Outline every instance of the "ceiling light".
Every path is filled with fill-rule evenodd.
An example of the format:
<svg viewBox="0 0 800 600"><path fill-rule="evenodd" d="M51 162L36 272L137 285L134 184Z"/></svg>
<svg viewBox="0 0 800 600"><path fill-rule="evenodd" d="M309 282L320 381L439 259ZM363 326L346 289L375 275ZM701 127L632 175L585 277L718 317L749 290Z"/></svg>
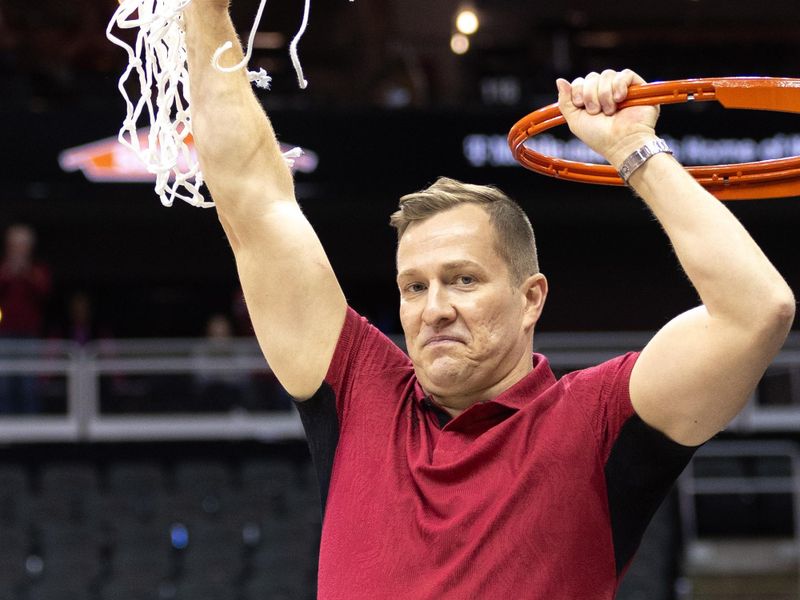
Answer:
<svg viewBox="0 0 800 600"><path fill-rule="evenodd" d="M479 20L477 15L472 9L463 9L458 14L456 18L456 27L459 32L466 35L474 34L479 29Z"/></svg>
<svg viewBox="0 0 800 600"><path fill-rule="evenodd" d="M452 35L450 43L451 50L456 54L461 55L465 54L468 50L470 45L469 40L467 36L460 33L456 33Z"/></svg>

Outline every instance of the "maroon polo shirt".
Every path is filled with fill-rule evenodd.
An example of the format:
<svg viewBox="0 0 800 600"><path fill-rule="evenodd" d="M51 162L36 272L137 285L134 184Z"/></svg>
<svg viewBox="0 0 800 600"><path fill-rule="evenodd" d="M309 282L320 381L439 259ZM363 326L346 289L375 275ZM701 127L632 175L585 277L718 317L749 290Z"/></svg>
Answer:
<svg viewBox="0 0 800 600"><path fill-rule="evenodd" d="M533 372L491 401L477 404L451 419L430 401L418 383L408 356L350 308L325 381L313 398L298 404L322 490L323 520L317 593L322 600L535 598L540 599L611 599L651 517L694 450L679 445L643 423L634 413L628 393L629 374L638 355L631 353L556 380L545 357L535 354Z"/></svg>

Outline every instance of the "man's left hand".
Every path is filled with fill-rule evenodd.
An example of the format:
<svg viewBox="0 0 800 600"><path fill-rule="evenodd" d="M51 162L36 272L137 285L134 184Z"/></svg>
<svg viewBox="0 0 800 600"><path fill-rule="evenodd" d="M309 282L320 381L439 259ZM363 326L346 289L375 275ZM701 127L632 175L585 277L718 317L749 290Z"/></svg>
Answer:
<svg viewBox="0 0 800 600"><path fill-rule="evenodd" d="M618 105L624 101L631 85L646 83L639 75L628 69L619 72L608 69L600 74L593 72L570 83L563 79L557 79L559 107L573 133L591 148L606 158L617 170L627 156L647 142L656 137L654 128L659 114L658 106L645 106L629 107L618 111Z"/></svg>

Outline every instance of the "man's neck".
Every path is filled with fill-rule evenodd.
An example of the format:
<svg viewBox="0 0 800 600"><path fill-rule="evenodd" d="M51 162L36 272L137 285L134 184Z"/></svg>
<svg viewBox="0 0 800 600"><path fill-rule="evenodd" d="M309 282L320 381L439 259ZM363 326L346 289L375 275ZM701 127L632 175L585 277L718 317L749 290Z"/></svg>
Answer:
<svg viewBox="0 0 800 600"><path fill-rule="evenodd" d="M440 408L455 418L474 405L493 400L526 376L533 370L533 359L532 352L527 352L527 360L522 361L506 374L503 378L487 388L475 391L465 395L458 395L448 396L430 394L431 400Z"/></svg>

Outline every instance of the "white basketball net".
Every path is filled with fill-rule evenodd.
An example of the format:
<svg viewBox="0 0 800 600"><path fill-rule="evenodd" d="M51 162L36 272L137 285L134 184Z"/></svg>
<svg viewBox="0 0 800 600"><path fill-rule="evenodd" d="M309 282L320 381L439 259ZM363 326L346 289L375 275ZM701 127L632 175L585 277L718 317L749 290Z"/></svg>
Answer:
<svg viewBox="0 0 800 600"><path fill-rule="evenodd" d="M117 83L126 104L126 117L118 135L119 142L136 153L156 179L155 190L164 206L172 206L175 197L197 207L210 207L215 203L205 200L199 190L204 181L197 161L185 142L192 131L189 107L190 91L182 12L192 0L122 0L107 26L106 33L109 40L126 50L129 64ZM252 54L253 42L266 2L262 0L250 35L246 55L240 63L232 67L222 67L219 63L221 55L233 46L231 40L218 48L213 57L213 64L219 71L232 72L246 67ZM311 0L306 0L302 25L290 45L290 53L301 89L307 86L297 54L297 45L306 28ZM139 29L133 47L115 36L111 31L115 26L120 29ZM261 68L258 72L248 71L248 78L258 86L268 90L271 77ZM125 87L134 73L138 78L140 96L134 104ZM137 126L141 119L148 119L150 124L146 147L140 143ZM298 147L283 154L291 168L302 152Z"/></svg>

